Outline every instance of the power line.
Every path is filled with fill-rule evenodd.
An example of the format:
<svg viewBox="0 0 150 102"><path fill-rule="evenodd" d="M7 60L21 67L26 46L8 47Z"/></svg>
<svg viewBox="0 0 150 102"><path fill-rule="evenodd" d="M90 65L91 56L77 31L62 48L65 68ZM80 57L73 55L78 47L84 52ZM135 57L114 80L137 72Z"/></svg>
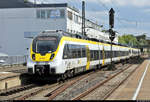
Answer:
<svg viewBox="0 0 150 102"><path fill-rule="evenodd" d="M99 0L97 0L99 4L100 3L107 11L109 11L108 7L103 3Z"/></svg>

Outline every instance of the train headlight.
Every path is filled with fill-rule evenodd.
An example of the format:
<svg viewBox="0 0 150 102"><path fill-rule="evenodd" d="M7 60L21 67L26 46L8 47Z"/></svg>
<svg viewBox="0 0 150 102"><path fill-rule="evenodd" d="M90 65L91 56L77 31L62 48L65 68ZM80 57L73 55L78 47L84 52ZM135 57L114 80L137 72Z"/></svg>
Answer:
<svg viewBox="0 0 150 102"><path fill-rule="evenodd" d="M55 54L53 54L55 53L51 54L50 60L52 60L54 58Z"/></svg>
<svg viewBox="0 0 150 102"><path fill-rule="evenodd" d="M32 54L32 59L35 60L35 54Z"/></svg>

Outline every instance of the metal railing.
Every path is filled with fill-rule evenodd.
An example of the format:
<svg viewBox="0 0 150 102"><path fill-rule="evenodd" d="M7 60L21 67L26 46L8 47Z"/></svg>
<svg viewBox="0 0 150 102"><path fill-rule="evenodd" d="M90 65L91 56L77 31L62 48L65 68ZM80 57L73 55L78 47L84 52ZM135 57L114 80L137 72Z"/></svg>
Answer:
<svg viewBox="0 0 150 102"><path fill-rule="evenodd" d="M26 55L22 56L0 56L0 66L10 65L14 65L25 64L27 61L28 56Z"/></svg>

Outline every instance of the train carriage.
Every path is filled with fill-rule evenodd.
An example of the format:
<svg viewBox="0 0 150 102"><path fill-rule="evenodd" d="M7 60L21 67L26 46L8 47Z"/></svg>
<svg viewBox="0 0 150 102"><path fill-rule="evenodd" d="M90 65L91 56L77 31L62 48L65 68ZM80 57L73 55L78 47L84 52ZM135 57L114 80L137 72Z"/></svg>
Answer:
<svg viewBox="0 0 150 102"><path fill-rule="evenodd" d="M62 31L43 31L43 32L34 38L30 48L30 55L27 63L28 71L30 74L49 75L64 75L66 72L68 76L69 76L73 75L77 73L89 70L95 68L101 68L101 66L106 65L110 63L111 45L106 43L99 42L88 40L70 37L71 36L67 33ZM113 45L112 48L113 53L112 55L113 59L112 59L114 62L130 58L132 56L137 56L139 51L138 49L121 46L117 45Z"/></svg>

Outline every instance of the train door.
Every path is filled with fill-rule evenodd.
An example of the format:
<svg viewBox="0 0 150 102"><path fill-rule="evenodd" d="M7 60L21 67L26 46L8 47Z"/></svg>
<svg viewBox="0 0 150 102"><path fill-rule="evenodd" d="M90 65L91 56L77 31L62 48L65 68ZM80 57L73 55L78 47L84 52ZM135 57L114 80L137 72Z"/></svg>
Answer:
<svg viewBox="0 0 150 102"><path fill-rule="evenodd" d="M103 45L102 56L103 56L102 67L105 63L105 52L104 47Z"/></svg>
<svg viewBox="0 0 150 102"><path fill-rule="evenodd" d="M86 46L86 53L87 61L86 70L89 70L90 64L90 51L88 46Z"/></svg>

